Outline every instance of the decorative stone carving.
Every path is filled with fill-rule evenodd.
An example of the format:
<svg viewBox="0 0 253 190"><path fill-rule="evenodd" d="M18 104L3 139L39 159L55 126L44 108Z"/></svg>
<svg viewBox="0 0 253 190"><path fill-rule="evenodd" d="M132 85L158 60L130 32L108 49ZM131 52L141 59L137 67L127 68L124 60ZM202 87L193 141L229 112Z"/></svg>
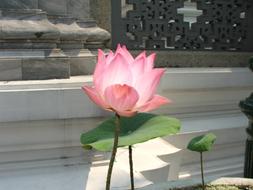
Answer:
<svg viewBox="0 0 253 190"><path fill-rule="evenodd" d="M40 10L35 10L17 9L15 10L12 9L8 10L1 10L0 23L1 30L0 32L1 48L42 48L55 48L60 35L59 31L56 26L49 22L47 19L46 13ZM38 46L36 46L36 42L39 42ZM15 43L15 46L12 46L13 43Z"/></svg>
<svg viewBox="0 0 253 190"><path fill-rule="evenodd" d="M62 78L67 78L73 75L91 74L93 70L96 60L96 56L90 52L87 48L103 48L110 38L110 34L106 31L97 27L94 21L89 18L89 0L4 0L0 0L0 76L0 80L28 80L39 79ZM9 59L14 60L16 61L9 61Z"/></svg>
<svg viewBox="0 0 253 190"><path fill-rule="evenodd" d="M67 57L63 55L61 51L57 49L57 44L60 39L60 33L56 26L48 21L46 12L36 9L21 9L23 4L18 3L17 6L20 9L2 9L0 17L0 28L1 26L0 35L0 62L1 66L0 71L0 80L25 80L38 79L61 78L68 78L70 75L70 65Z"/></svg>
<svg viewBox="0 0 253 190"><path fill-rule="evenodd" d="M88 35L88 37L85 43L85 47L95 49L93 48L97 48L105 46L106 43L110 40L111 36L109 32L97 26L97 25L94 21L82 22L84 21L80 21L78 22L77 22L79 26L87 31Z"/></svg>
<svg viewBox="0 0 253 190"><path fill-rule="evenodd" d="M60 42L58 45L58 47L62 48L83 48L83 45L88 38L88 31L78 26L77 22L76 24L76 19L69 17L54 17L56 18L51 18L50 21L55 25L58 30L60 34ZM73 46L73 45L77 45L78 46Z"/></svg>
<svg viewBox="0 0 253 190"><path fill-rule="evenodd" d="M253 26L250 20L253 10L253 2L246 0L229 0L225 1L215 0L196 0L197 8L198 10L202 10L202 15L198 16L196 22L190 25L189 23L184 21L183 14L178 13L178 10L184 7L184 0L171 1L163 0L120 0L112 0L112 28L113 46L115 47L117 43L127 44L130 49L160 49L193 50L215 50L244 51L253 50L253 44L248 42L252 39L250 31ZM124 9L122 7L125 1L127 6L131 5L132 9L128 10L124 14ZM121 15L127 15L124 17Z"/></svg>

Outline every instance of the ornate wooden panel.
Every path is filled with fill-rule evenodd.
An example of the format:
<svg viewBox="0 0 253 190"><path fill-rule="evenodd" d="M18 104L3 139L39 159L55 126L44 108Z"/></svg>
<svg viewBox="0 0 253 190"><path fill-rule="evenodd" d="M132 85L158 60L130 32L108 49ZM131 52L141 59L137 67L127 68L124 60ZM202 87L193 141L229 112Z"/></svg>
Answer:
<svg viewBox="0 0 253 190"><path fill-rule="evenodd" d="M194 0L197 10L201 10L202 14L197 17L197 21L193 23L186 22L183 14L178 13L178 9L184 8L186 0L112 0L112 40L114 48L117 43L126 44L131 49L175 50L192 50L227 51L253 51L253 0Z"/></svg>

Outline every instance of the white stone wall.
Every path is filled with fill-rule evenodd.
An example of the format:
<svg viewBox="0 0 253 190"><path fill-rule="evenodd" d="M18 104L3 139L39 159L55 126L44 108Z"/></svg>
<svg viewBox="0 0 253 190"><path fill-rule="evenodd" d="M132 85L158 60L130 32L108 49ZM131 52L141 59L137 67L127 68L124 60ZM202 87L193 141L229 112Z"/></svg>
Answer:
<svg viewBox="0 0 253 190"><path fill-rule="evenodd" d="M94 190L88 185L104 184L102 180L107 164L108 154L93 151L91 152L82 150L79 141L80 134L94 127L101 121L110 114L102 110L88 100L81 90L81 86L86 82L91 83L91 76L87 76L58 80L32 81L0 82L0 171L6 171L0 180L4 187L12 187L11 183L23 184L24 189L32 189L36 185L47 190L58 190L61 185L65 183L65 178L70 176L83 175L72 183L72 187L82 186L84 182L87 186L86 190ZM252 73L246 68L194 68L190 69L168 69L159 87L159 92L174 102L156 111L156 113L178 117L182 122L182 129L179 135L164 138L168 151L162 156L158 149L144 147L135 150L144 151L148 149L152 158L155 169L145 171L139 170L136 175L140 186L147 183L155 183L176 178L199 177L198 154L184 150L188 140L194 136L209 131L214 132L218 138L213 150L205 155L206 163L206 172L207 176L242 175L243 163L244 142L246 138L245 128L248 122L246 117L241 113L238 107L238 101L248 96L253 90L253 82ZM40 172L44 174L43 178L50 180L54 175L56 181L43 186L39 181ZM115 180L128 184L127 176L127 172L116 170L123 180ZM12 182L10 179L2 181L10 175L15 176ZM70 190L70 184L64 188ZM23 180L19 180L21 174ZM71 168L65 170L66 166ZM32 175L32 171L37 175ZM34 180L29 181L30 177ZM83 172L78 168L82 168Z"/></svg>

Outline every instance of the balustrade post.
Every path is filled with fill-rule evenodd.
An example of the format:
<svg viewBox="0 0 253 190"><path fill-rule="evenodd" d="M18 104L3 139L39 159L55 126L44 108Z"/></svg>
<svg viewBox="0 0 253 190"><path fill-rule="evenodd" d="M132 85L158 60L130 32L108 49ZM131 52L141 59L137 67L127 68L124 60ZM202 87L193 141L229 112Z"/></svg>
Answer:
<svg viewBox="0 0 253 190"><path fill-rule="evenodd" d="M246 141L245 160L244 167L244 177L251 178L253 178L253 92L249 97L242 101L241 101L239 105L243 113L248 117L249 121L249 125L247 129L246 129L248 136L247 140ZM253 72L253 56L250 60L250 67Z"/></svg>

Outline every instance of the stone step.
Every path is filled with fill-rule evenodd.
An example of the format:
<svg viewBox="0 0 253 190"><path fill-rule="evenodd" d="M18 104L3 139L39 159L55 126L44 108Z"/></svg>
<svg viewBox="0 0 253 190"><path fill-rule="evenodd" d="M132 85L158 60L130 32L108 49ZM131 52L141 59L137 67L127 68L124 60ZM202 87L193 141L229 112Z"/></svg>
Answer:
<svg viewBox="0 0 253 190"><path fill-rule="evenodd" d="M219 177L226 176L236 176L241 177L243 176L244 156L242 155L236 155L232 157L217 158L213 160L208 160L204 162L204 170L205 176ZM200 163L193 163L195 164L190 163L192 164L181 165L181 170L179 174L179 179L198 178L202 177L201 176L200 167Z"/></svg>
<svg viewBox="0 0 253 190"><path fill-rule="evenodd" d="M105 188L106 177L108 168L108 162L98 162L100 163L94 162L91 166L87 180L87 184L86 185L85 190L104 190ZM114 165L114 169L113 169L111 185L112 189L116 190L129 189L130 185L130 179L129 170L125 168L124 169L124 164L118 161L116 161ZM143 187L153 183L148 180L140 173L136 171L134 172L135 180L135 186L138 187Z"/></svg>
<svg viewBox="0 0 253 190"><path fill-rule="evenodd" d="M162 181L166 181L171 178L176 179L179 171L178 171L180 164L181 156L180 152L181 150L168 143L160 138L158 138L142 143L138 144L133 147L133 154L134 170L137 172L142 174L145 178L154 183L158 183ZM128 155L128 149L121 149L117 157L117 161L128 171L129 160ZM160 155L166 155L171 158L168 163L164 161L159 158Z"/></svg>

